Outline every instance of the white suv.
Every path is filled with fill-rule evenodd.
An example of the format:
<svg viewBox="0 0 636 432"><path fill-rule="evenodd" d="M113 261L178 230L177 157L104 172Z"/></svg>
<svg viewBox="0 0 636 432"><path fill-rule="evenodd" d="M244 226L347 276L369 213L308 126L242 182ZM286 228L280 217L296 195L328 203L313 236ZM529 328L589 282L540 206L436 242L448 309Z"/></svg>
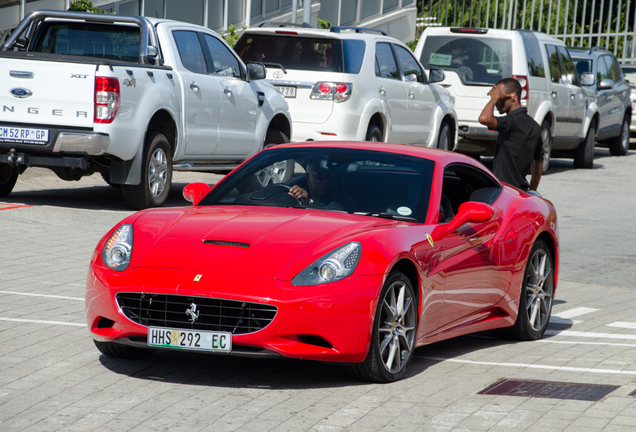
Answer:
<svg viewBox="0 0 636 432"><path fill-rule="evenodd" d="M486 94L502 78L515 77L522 86L522 104L527 107L529 115L533 117L542 128L542 136L545 153L544 172L548 167L551 154L555 156L574 157L574 167L592 168L598 109L594 94L581 86L577 71L563 42L545 34L531 31L464 28L430 27L423 32L415 50L415 55L426 68L443 68L446 78L440 84L447 88L455 98L455 106L458 116L459 134L458 151L475 154L492 155L497 137L497 132L489 130L478 122L479 115L490 98Z"/></svg>
<svg viewBox="0 0 636 432"><path fill-rule="evenodd" d="M289 104L293 127L292 141L329 140L382 141L416 144L453 150L456 142L456 118L451 95L440 86L430 81L443 80L445 74L439 69L432 72L433 79L429 81L423 68L406 45L378 30L346 27L337 27L327 30L276 23L277 27L259 27L247 29L233 48L245 62L262 62L268 67L267 80L279 88Z"/></svg>

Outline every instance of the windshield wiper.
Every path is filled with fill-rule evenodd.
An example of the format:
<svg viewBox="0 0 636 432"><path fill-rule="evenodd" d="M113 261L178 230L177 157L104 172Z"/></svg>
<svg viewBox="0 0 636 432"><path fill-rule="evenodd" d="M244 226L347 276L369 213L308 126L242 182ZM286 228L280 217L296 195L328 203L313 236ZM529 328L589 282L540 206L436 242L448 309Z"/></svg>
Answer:
<svg viewBox="0 0 636 432"><path fill-rule="evenodd" d="M365 213L361 212L357 212L353 214L356 214L389 219L404 221L411 222L417 222L416 218L405 216L400 215L396 215L385 212L367 212Z"/></svg>

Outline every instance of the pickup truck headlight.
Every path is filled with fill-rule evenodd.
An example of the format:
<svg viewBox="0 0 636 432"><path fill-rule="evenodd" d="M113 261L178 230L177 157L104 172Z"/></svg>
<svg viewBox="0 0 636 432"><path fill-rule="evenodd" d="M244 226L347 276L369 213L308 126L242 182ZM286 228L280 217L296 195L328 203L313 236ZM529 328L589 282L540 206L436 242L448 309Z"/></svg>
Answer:
<svg viewBox="0 0 636 432"><path fill-rule="evenodd" d="M127 224L118 228L109 238L102 252L102 259L106 266L117 271L123 271L128 267L131 258L133 245L133 225Z"/></svg>
<svg viewBox="0 0 636 432"><path fill-rule="evenodd" d="M361 253L361 244L357 242L350 242L321 257L302 271L292 279L293 286L306 286L322 284L333 282L344 279L353 273L359 261Z"/></svg>

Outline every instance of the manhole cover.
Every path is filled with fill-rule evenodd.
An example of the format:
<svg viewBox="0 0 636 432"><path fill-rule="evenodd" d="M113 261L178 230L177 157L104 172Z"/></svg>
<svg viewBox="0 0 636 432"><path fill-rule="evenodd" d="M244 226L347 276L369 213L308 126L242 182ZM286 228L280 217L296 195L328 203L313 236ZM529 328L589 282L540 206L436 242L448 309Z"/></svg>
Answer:
<svg viewBox="0 0 636 432"><path fill-rule="evenodd" d="M620 387L618 386L574 383L541 381L529 380L519 380L501 379L478 393L479 394L534 397L562 399L592 401L599 401L613 391Z"/></svg>

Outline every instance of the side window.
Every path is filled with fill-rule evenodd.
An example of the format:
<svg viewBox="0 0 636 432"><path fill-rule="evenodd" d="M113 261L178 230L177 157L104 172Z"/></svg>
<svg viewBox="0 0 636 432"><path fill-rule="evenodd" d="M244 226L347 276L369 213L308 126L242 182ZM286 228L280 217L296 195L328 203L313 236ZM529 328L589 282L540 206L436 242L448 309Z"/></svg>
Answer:
<svg viewBox="0 0 636 432"><path fill-rule="evenodd" d="M390 44L386 43L376 43L376 75L383 78L400 79L399 72L397 66Z"/></svg>
<svg viewBox="0 0 636 432"><path fill-rule="evenodd" d="M393 45L397 54L404 79L408 81L424 83L423 73L418 63L408 50L401 46L397 45Z"/></svg>
<svg viewBox="0 0 636 432"><path fill-rule="evenodd" d="M530 76L545 78L545 70L542 55L537 37L534 33L525 31L520 31L524 44L527 58L528 68Z"/></svg>
<svg viewBox="0 0 636 432"><path fill-rule="evenodd" d="M602 56L597 59L597 84L600 84L601 80L610 78L609 77L609 75L607 65L603 58L606 56Z"/></svg>
<svg viewBox="0 0 636 432"><path fill-rule="evenodd" d="M465 202L470 201L481 202L489 204L493 204L499 196L501 191L501 187L492 178L478 170L468 165L462 164L451 164L445 168L442 187L442 196L440 206L440 222L449 222L458 212L459 206Z"/></svg>
<svg viewBox="0 0 636 432"><path fill-rule="evenodd" d="M203 74L207 73L207 70L204 56L200 42L196 32L186 31L174 31L173 34L183 66L190 71Z"/></svg>
<svg viewBox="0 0 636 432"><path fill-rule="evenodd" d="M612 81L617 82L621 81L621 77L620 68L617 63L615 58L608 56L603 56L607 67L609 77Z"/></svg>
<svg viewBox="0 0 636 432"><path fill-rule="evenodd" d="M549 66L551 79L553 83L560 83L561 75L562 75L558 55L557 50L555 45L546 45Z"/></svg>
<svg viewBox="0 0 636 432"><path fill-rule="evenodd" d="M203 34L204 39L208 47L211 58L213 67L211 73L218 76L241 77L240 67L238 61L227 48L224 44L214 37L207 34Z"/></svg>
<svg viewBox="0 0 636 432"><path fill-rule="evenodd" d="M561 63L563 68L564 78L564 82L570 84L576 85L580 85L580 83L576 69L567 50L564 46L557 46L559 54L561 59Z"/></svg>

